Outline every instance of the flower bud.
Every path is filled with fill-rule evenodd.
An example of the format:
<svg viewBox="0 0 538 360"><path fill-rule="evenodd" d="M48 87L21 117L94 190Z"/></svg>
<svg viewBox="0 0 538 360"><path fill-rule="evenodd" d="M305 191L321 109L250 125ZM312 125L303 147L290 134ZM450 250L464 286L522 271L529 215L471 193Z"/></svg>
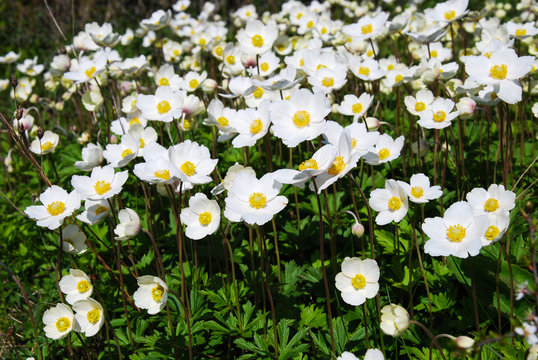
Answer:
<svg viewBox="0 0 538 360"><path fill-rule="evenodd" d="M201 87L203 92L206 93L212 93L216 90L218 85L216 81L213 79L208 78L202 82Z"/></svg>
<svg viewBox="0 0 538 360"><path fill-rule="evenodd" d="M380 123L378 119L374 117L367 117L365 120L367 127L369 131L375 131L379 128L380 124Z"/></svg>
<svg viewBox="0 0 538 360"><path fill-rule="evenodd" d="M127 208L121 210L118 214L119 223L114 230L114 232L116 235L115 240L125 240L131 238L135 236L139 233L141 227L139 215L132 209Z"/></svg>
<svg viewBox="0 0 538 360"><path fill-rule="evenodd" d="M468 349L472 348L475 342L472 338L465 336L460 336L454 339L454 340L458 348L463 350L464 349Z"/></svg>
<svg viewBox="0 0 538 360"><path fill-rule="evenodd" d="M355 223L352 227L352 234L358 237L358 238L362 237L365 231L365 229L363 225L359 223Z"/></svg>
<svg viewBox="0 0 538 360"><path fill-rule="evenodd" d="M402 307L398 305L394 304L384 306L381 310L381 322L380 326L382 331L386 334L395 337L400 335L408 328L409 324L409 315L407 311Z"/></svg>
<svg viewBox="0 0 538 360"><path fill-rule="evenodd" d="M476 106L476 102L472 99L468 97L462 97L456 105L457 110L460 112L460 116L464 119L470 118L474 112L474 110Z"/></svg>

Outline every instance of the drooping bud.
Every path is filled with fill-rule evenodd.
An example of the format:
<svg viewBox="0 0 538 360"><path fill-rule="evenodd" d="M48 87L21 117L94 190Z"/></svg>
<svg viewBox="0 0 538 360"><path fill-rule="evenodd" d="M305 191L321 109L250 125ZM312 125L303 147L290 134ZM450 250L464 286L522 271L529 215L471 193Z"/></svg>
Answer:
<svg viewBox="0 0 538 360"><path fill-rule="evenodd" d="M352 234L358 237L358 238L362 237L365 231L365 230L364 226L360 223L355 223L352 227Z"/></svg>

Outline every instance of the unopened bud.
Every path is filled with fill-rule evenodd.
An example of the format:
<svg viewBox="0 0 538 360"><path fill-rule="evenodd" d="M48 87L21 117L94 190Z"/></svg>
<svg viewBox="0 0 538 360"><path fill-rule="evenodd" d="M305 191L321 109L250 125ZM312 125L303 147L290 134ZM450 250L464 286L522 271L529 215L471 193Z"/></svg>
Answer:
<svg viewBox="0 0 538 360"><path fill-rule="evenodd" d="M209 78L202 82L202 83L201 87L204 93L212 93L216 90L218 85L216 81L212 79Z"/></svg>
<svg viewBox="0 0 538 360"><path fill-rule="evenodd" d="M37 131L37 136L40 141L43 137L44 133L44 129L41 127L39 127Z"/></svg>
<svg viewBox="0 0 538 360"><path fill-rule="evenodd" d="M380 124L380 123L378 119L374 117L367 117L365 120L367 127L369 131L375 131L379 128Z"/></svg>
<svg viewBox="0 0 538 360"><path fill-rule="evenodd" d="M358 237L358 238L362 237L365 231L365 229L363 225L359 223L355 223L352 227L352 234Z"/></svg>
<svg viewBox="0 0 538 360"><path fill-rule="evenodd" d="M19 106L16 110L15 115L16 119L19 120L23 117L24 113L24 112L23 108Z"/></svg>
<svg viewBox="0 0 538 360"><path fill-rule="evenodd" d="M18 85L18 81L15 75L12 75L10 81L13 88L16 88Z"/></svg>
<svg viewBox="0 0 538 360"><path fill-rule="evenodd" d="M468 349L472 348L475 342L472 338L465 336L460 336L454 339L456 346L460 349Z"/></svg>
<svg viewBox="0 0 538 360"><path fill-rule="evenodd" d="M464 97L460 99L460 100L456 105L457 110L460 112L460 116L465 119L471 117L474 112L476 106L476 102L472 99L468 97Z"/></svg>

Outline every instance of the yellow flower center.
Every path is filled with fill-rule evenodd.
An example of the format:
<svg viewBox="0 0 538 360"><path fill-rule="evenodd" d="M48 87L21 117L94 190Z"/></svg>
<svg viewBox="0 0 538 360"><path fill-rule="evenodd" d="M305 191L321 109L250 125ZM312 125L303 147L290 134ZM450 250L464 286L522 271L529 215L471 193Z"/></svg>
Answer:
<svg viewBox="0 0 538 360"><path fill-rule="evenodd" d="M446 113L443 111L441 110L434 113L433 114L433 120L436 122L443 122L446 118Z"/></svg>
<svg viewBox="0 0 538 360"><path fill-rule="evenodd" d="M357 139L356 138L352 138L352 149L354 149L357 143Z"/></svg>
<svg viewBox="0 0 538 360"><path fill-rule="evenodd" d="M252 45L259 48L260 47L262 47L264 43L264 40L262 36L257 34L252 37Z"/></svg>
<svg viewBox="0 0 538 360"><path fill-rule="evenodd" d="M462 226L458 224L459 225L451 225L446 231L447 236L451 242L461 242L463 238L464 238L466 233L466 229Z"/></svg>
<svg viewBox="0 0 538 360"><path fill-rule="evenodd" d="M370 72L370 69L367 67L361 66L359 69L358 73L361 75L366 76L368 76Z"/></svg>
<svg viewBox="0 0 538 360"><path fill-rule="evenodd" d="M372 32L372 25L370 24L366 24L368 25L363 25L361 28L362 33L363 35L368 34Z"/></svg>
<svg viewBox="0 0 538 360"><path fill-rule="evenodd" d="M337 156L331 165L328 170L328 174L335 176L342 172L346 165L343 159L343 157L339 156Z"/></svg>
<svg viewBox="0 0 538 360"><path fill-rule="evenodd" d="M60 201L54 201L47 206L47 210L50 215L55 216L56 216L64 212L65 210L65 203L64 203Z"/></svg>
<svg viewBox="0 0 538 360"><path fill-rule="evenodd" d="M142 137L141 139L140 137L139 142L139 148L144 148L145 146L145 142Z"/></svg>
<svg viewBox="0 0 538 360"><path fill-rule="evenodd" d="M415 186L411 188L411 195L416 198L420 198L422 197L424 192L422 187L418 186Z"/></svg>
<svg viewBox="0 0 538 360"><path fill-rule="evenodd" d="M161 169L163 170L158 170L154 172L154 176L161 179L166 181L170 179L170 171L166 169Z"/></svg>
<svg viewBox="0 0 538 360"><path fill-rule="evenodd" d="M260 65L260 69L265 72L269 70L269 65L265 62Z"/></svg>
<svg viewBox="0 0 538 360"><path fill-rule="evenodd" d="M492 225L490 225L487 230L485 234L485 236L488 241L492 241L494 239L498 236L500 232L498 228L496 226Z"/></svg>
<svg viewBox="0 0 538 360"><path fill-rule="evenodd" d="M299 169L300 171L308 169L318 170L318 165L316 160L314 159L309 159L303 162L299 165Z"/></svg>
<svg viewBox="0 0 538 360"><path fill-rule="evenodd" d="M257 99L261 98L263 96L264 92L262 88L261 87L257 87L253 93L254 97Z"/></svg>
<svg viewBox="0 0 538 360"><path fill-rule="evenodd" d="M56 323L56 327L59 332L64 332L70 328L71 326L71 322L68 318L64 317L60 317L62 318L57 319Z"/></svg>
<svg viewBox="0 0 538 360"><path fill-rule="evenodd" d="M41 145L41 149L42 151L46 151L52 148L53 146L52 142L48 141L47 141Z"/></svg>
<svg viewBox="0 0 538 360"><path fill-rule="evenodd" d="M331 77L325 77L324 79L323 77L322 84L326 87L330 87L334 85L334 79Z"/></svg>
<svg viewBox="0 0 538 360"><path fill-rule="evenodd" d="M98 181L94 184L94 188L97 194L102 195L108 192L111 188L111 184L108 182L101 180L99 181Z"/></svg>
<svg viewBox="0 0 538 360"><path fill-rule="evenodd" d="M526 29L517 29L515 33L516 36L522 36L526 35L527 32Z"/></svg>
<svg viewBox="0 0 538 360"><path fill-rule="evenodd" d="M489 59L491 57L492 53L490 52L485 52L487 53L482 54Z"/></svg>
<svg viewBox="0 0 538 360"><path fill-rule="evenodd" d="M178 49L174 49L173 52L172 52L174 56L179 56L180 54L180 50Z"/></svg>
<svg viewBox="0 0 538 360"><path fill-rule="evenodd" d="M218 46L215 50L215 54L218 56L222 56L223 52L223 48L220 46Z"/></svg>
<svg viewBox="0 0 538 360"><path fill-rule="evenodd" d="M301 19L303 15L301 12L299 12L296 17L297 19Z"/></svg>
<svg viewBox="0 0 538 360"><path fill-rule="evenodd" d="M444 15L445 19L448 21L452 20L455 16L455 11L453 10L448 10L450 11L446 11Z"/></svg>
<svg viewBox="0 0 538 360"><path fill-rule="evenodd" d="M383 160L389 157L390 156L390 152L387 148L383 148L379 150L378 155L379 159L382 160Z"/></svg>
<svg viewBox="0 0 538 360"><path fill-rule="evenodd" d="M79 293L84 293L88 291L90 287L90 285L88 281L84 279L82 280L80 280L77 284L77 289Z"/></svg>
<svg viewBox="0 0 538 360"><path fill-rule="evenodd" d="M320 34L326 34L328 30L326 29L328 28L323 27L320 32L322 33Z"/></svg>
<svg viewBox="0 0 538 360"><path fill-rule="evenodd" d="M361 112L362 112L363 108L363 105L361 103L357 103L352 105L352 109L353 113L357 114Z"/></svg>
<svg viewBox="0 0 538 360"><path fill-rule="evenodd" d="M363 289L366 285L366 281L365 277L361 274L357 274L352 278L351 282L354 289L358 290Z"/></svg>
<svg viewBox="0 0 538 360"><path fill-rule="evenodd" d="M99 215L103 213L108 212L108 208L104 206L99 206L95 211L95 215Z"/></svg>
<svg viewBox="0 0 538 360"><path fill-rule="evenodd" d="M232 55L228 55L225 60L226 60L227 63L231 65L235 64L235 57Z"/></svg>
<svg viewBox="0 0 538 360"><path fill-rule="evenodd" d="M294 114L293 119L292 119L295 125L300 128L308 126L310 122L310 113L304 110L299 110Z"/></svg>
<svg viewBox="0 0 538 360"><path fill-rule="evenodd" d="M164 100L157 104L157 109L160 114L163 114L168 112L171 108L170 104L168 101Z"/></svg>
<svg viewBox="0 0 538 360"><path fill-rule="evenodd" d="M133 153L134 152L130 149L126 149L122 151L121 155L123 159L127 156Z"/></svg>
<svg viewBox="0 0 538 360"><path fill-rule="evenodd" d="M91 78L96 71L96 68L94 67L92 67L86 70L85 71L85 75L89 78Z"/></svg>
<svg viewBox="0 0 538 360"><path fill-rule="evenodd" d="M502 80L506 78L507 72L507 66L504 64L500 64L502 65L495 65L490 68L490 76L495 79L500 80Z"/></svg>
<svg viewBox="0 0 538 360"><path fill-rule="evenodd" d="M151 293L152 296L155 301L158 302L162 299L164 292L164 288L159 284L156 285L156 286L152 288Z"/></svg>
<svg viewBox="0 0 538 360"><path fill-rule="evenodd" d="M416 102L415 107L415 111L420 112L424 110L425 110L426 107L424 102Z"/></svg>
<svg viewBox="0 0 538 360"><path fill-rule="evenodd" d="M489 198L484 204L484 210L488 212L493 212L499 208L499 204L497 199L493 198Z"/></svg>
<svg viewBox="0 0 538 360"><path fill-rule="evenodd" d="M196 89L199 85L199 83L197 79L193 79L189 81L189 85L191 89Z"/></svg>
<svg viewBox="0 0 538 360"><path fill-rule="evenodd" d="M138 117L136 117L132 118L129 122L129 125L130 127L134 125L135 124L141 124L141 123Z"/></svg>
<svg viewBox="0 0 538 360"><path fill-rule="evenodd" d="M210 224L212 219L212 216L210 212L204 212L199 215L199 221L202 225L206 226Z"/></svg>
<svg viewBox="0 0 538 360"><path fill-rule="evenodd" d="M180 168L187 176L191 176L195 173L196 169L196 167L192 162L188 161L187 161L183 163Z"/></svg>
<svg viewBox="0 0 538 360"><path fill-rule="evenodd" d="M256 209L260 209L264 207L266 203L267 200L265 195L261 193L256 192L252 194L251 194L249 198L249 202L251 207Z"/></svg>
<svg viewBox="0 0 538 360"><path fill-rule="evenodd" d="M438 52L436 50L432 50L431 49L430 54L432 58L436 58L438 56Z"/></svg>
<svg viewBox="0 0 538 360"><path fill-rule="evenodd" d="M387 68L389 71L394 69L394 64L388 64Z"/></svg>
<svg viewBox="0 0 538 360"><path fill-rule="evenodd" d="M395 76L395 82L397 83L403 80L403 76L400 74L399 74Z"/></svg>
<svg viewBox="0 0 538 360"><path fill-rule="evenodd" d="M87 312L87 319L91 324L95 324L99 321L100 317L100 311L97 309L93 309Z"/></svg>
<svg viewBox="0 0 538 360"><path fill-rule="evenodd" d="M394 196L390 198L388 202L388 206L391 211L395 211L400 209L401 207L401 202L400 198Z"/></svg>
<svg viewBox="0 0 538 360"><path fill-rule="evenodd" d="M308 20L307 26L310 30L312 27L313 29L314 23L311 19L309 22Z"/></svg>
<svg viewBox="0 0 538 360"><path fill-rule="evenodd" d="M259 119L254 119L250 125L250 131L252 134L256 134L263 130L263 124L261 120Z"/></svg>
<svg viewBox="0 0 538 360"><path fill-rule="evenodd" d="M285 50L286 49L286 45L282 43L281 43L276 46L277 50L281 52Z"/></svg>
<svg viewBox="0 0 538 360"><path fill-rule="evenodd" d="M206 39L204 38L200 38L199 41L199 45L200 45L204 46L206 43Z"/></svg>
<svg viewBox="0 0 538 360"><path fill-rule="evenodd" d="M160 79L159 80L158 84L161 86L168 86L169 84L169 80L166 78L164 77Z"/></svg>
<svg viewBox="0 0 538 360"><path fill-rule="evenodd" d="M218 118L217 121L220 126L225 127L223 126L228 126L229 122L227 118L222 116Z"/></svg>
<svg viewBox="0 0 538 360"><path fill-rule="evenodd" d="M304 66L305 65L304 60L302 57L299 63L300 63L300 66Z"/></svg>

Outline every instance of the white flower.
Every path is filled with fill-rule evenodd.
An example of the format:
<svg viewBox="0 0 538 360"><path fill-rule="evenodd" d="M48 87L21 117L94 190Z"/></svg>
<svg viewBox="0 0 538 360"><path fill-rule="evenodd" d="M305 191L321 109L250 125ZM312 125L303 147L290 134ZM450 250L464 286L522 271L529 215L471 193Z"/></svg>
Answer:
<svg viewBox="0 0 538 360"><path fill-rule="evenodd" d="M427 89L422 89L417 92L415 97L411 96L406 96L404 100L405 106L406 104L407 109L411 114L419 116L426 110L430 109L432 102L433 104L434 98L433 93Z"/></svg>
<svg viewBox="0 0 538 360"><path fill-rule="evenodd" d="M87 337L94 336L100 329L104 322L103 306L92 298L86 298L88 299L76 301L73 305L73 310L75 310L75 317L77 326L76 331L84 332Z"/></svg>
<svg viewBox="0 0 538 360"><path fill-rule="evenodd" d="M122 135L120 144L108 144L102 154L105 159L109 162L109 166L111 166L114 168L125 166L138 155L139 143L137 139L133 138L131 135L127 134L123 136Z"/></svg>
<svg viewBox="0 0 538 360"><path fill-rule="evenodd" d="M365 354L364 360L383 360L385 359L381 350L377 349L368 349Z"/></svg>
<svg viewBox="0 0 538 360"><path fill-rule="evenodd" d="M235 148L238 148L248 146L253 146L257 140L261 139L267 132L271 123L269 113L270 100L263 100L258 109L253 109L251 108L238 110L234 123L234 126L238 133L238 135L233 139L232 144Z"/></svg>
<svg viewBox="0 0 538 360"><path fill-rule="evenodd" d="M58 144L59 140L59 135L49 130L46 130L43 135L42 139L37 138L32 141L29 148L33 153L40 155L47 154L53 152L56 148Z"/></svg>
<svg viewBox="0 0 538 360"><path fill-rule="evenodd" d="M77 169L85 171L91 171L95 167L100 165L103 160L102 149L100 144L89 143L86 147L82 149L82 161L77 161L73 164Z"/></svg>
<svg viewBox="0 0 538 360"><path fill-rule="evenodd" d="M279 212L287 205L288 201L286 197L277 195L283 185L276 181L271 173L266 174L259 180L253 175L247 172L241 172L236 176L225 200L226 206L224 212L224 216L231 221L236 222L244 221L248 224L255 224L262 225L271 220L275 214Z"/></svg>
<svg viewBox="0 0 538 360"><path fill-rule="evenodd" d="M408 198L403 189L396 180L388 179L385 183L385 189L376 189L371 192L369 203L372 209L379 212L375 220L378 225L385 225L393 221L398 222L404 218L408 210Z"/></svg>
<svg viewBox="0 0 538 360"><path fill-rule="evenodd" d="M66 296L66 300L69 304L73 304L79 300L83 300L87 298L92 294L93 290L93 286L90 281L89 277L82 271L77 269L70 269L70 274L62 277L59 283L60 289Z"/></svg>
<svg viewBox="0 0 538 360"><path fill-rule="evenodd" d="M180 82L179 84L181 89L185 90L188 92L192 92L196 90L203 82L207 78L207 74L204 70L200 75L199 73L194 71L189 71Z"/></svg>
<svg viewBox="0 0 538 360"><path fill-rule="evenodd" d="M36 225L46 227L51 230L58 228L66 217L70 216L73 212L79 208L81 199L79 195L75 190L68 194L65 190L58 186L52 185L41 194L39 198L42 204L37 206L30 206L26 208L24 212L31 218L37 220Z"/></svg>
<svg viewBox="0 0 538 360"><path fill-rule="evenodd" d="M428 177L421 173L410 176L410 184L400 181L398 181L399 184L403 189L406 194L412 202L419 203L426 203L431 200L437 199L442 195L442 191L440 186L430 186L430 181Z"/></svg>
<svg viewBox="0 0 538 360"><path fill-rule="evenodd" d="M355 122L366 113L371 104L373 100L373 96L366 93L364 93L359 97L351 94L345 95L342 102L336 109L338 112L344 115L353 116L353 121Z"/></svg>
<svg viewBox="0 0 538 360"><path fill-rule="evenodd" d="M141 226L140 219L137 213L133 210L129 208L121 209L118 214L118 218L119 222L113 232L116 234L115 240L125 240L134 237L139 233Z"/></svg>
<svg viewBox="0 0 538 360"><path fill-rule="evenodd" d="M342 30L345 34L354 37L358 39L364 40L372 38L380 34L386 27L385 25L388 19L389 13L381 12L374 17L367 15L360 18L357 23L349 25L344 26Z"/></svg>
<svg viewBox="0 0 538 360"><path fill-rule="evenodd" d="M475 216L471 207L467 202L461 201L452 204L444 213L444 217L426 218L422 226L423 231L429 238L424 247L424 251L432 256L448 256L452 255L461 258L465 258L477 255L480 251L482 244L481 238L485 233L488 227L489 222L486 215Z"/></svg>
<svg viewBox="0 0 538 360"><path fill-rule="evenodd" d="M504 234L509 226L510 220L509 216L502 216L504 215L497 216L493 216L489 215L488 217L489 221L489 225L484 233L481 238L482 246L486 246L491 244L501 239Z"/></svg>
<svg viewBox="0 0 538 360"><path fill-rule="evenodd" d="M98 200L103 199L107 199L121 192L123 184L125 183L128 177L128 171L126 171L115 173L114 168L110 165L103 167L94 167L90 176L84 176L72 175L71 184L83 199Z"/></svg>
<svg viewBox="0 0 538 360"><path fill-rule="evenodd" d="M42 320L45 326L44 329L46 337L56 340L63 338L73 330L75 320L74 315L71 309L66 304L58 303L55 307L51 308L44 312Z"/></svg>
<svg viewBox="0 0 538 360"><path fill-rule="evenodd" d="M388 335L395 337L400 335L408 328L409 324L409 315L405 308L395 304L385 305L381 310L381 320L380 327L383 332Z"/></svg>
<svg viewBox="0 0 538 360"><path fill-rule="evenodd" d="M154 12L153 12L150 18L141 21L141 26L149 30L158 30L162 28L168 24L172 15L170 10L165 11L160 9Z"/></svg>
<svg viewBox="0 0 538 360"><path fill-rule="evenodd" d="M256 175L254 170L250 167L245 167L241 165L236 162L235 164L228 168L226 175L220 184L219 184L212 189L211 192L213 195L217 195L221 193L225 190L230 190L234 180L235 176L242 172L246 172L252 175Z"/></svg>
<svg viewBox="0 0 538 360"><path fill-rule="evenodd" d="M515 202L516 194L510 190L505 190L504 185L491 184L487 191L482 188L475 188L467 194L467 200L472 209L474 214L477 215L500 216L509 217L509 213L515 206Z"/></svg>
<svg viewBox="0 0 538 360"><path fill-rule="evenodd" d="M62 229L62 238L58 237L59 244L61 240L63 240L62 247L65 252L72 254L81 254L87 251L87 246L85 242L87 238L85 234L81 231L79 226L73 224L69 224Z"/></svg>
<svg viewBox="0 0 538 360"><path fill-rule="evenodd" d="M104 200L85 200L85 210L81 214L77 216L77 219L81 221L90 225L96 224L105 218L109 214L110 210L110 206L107 200L103 199Z"/></svg>
<svg viewBox="0 0 538 360"><path fill-rule="evenodd" d="M374 148L364 155L364 158L367 163L371 165L376 165L394 160L394 159L398 158L403 147L404 140L404 136L400 136L395 140L388 134L384 133L379 136L376 144Z"/></svg>
<svg viewBox="0 0 538 360"><path fill-rule="evenodd" d="M538 344L538 327L534 324L526 322L524 322L522 327L517 327L515 328L515 332L521 336L525 337L525 339L529 345L534 345Z"/></svg>
<svg viewBox="0 0 538 360"><path fill-rule="evenodd" d="M188 238L195 240L201 239L208 235L212 234L217 230L220 223L220 210L217 201L208 199L206 195L202 193L197 193L189 199L189 207L182 210L180 217L182 222L187 226L185 234Z"/></svg>
<svg viewBox="0 0 538 360"><path fill-rule="evenodd" d="M137 307L148 310L148 314L155 314L161 311L166 306L168 288L165 282L157 277L148 275L138 277L137 282L139 287L137 291L133 294L133 298Z"/></svg>
<svg viewBox="0 0 538 360"><path fill-rule="evenodd" d="M8 64L17 61L20 56L20 54L18 54L12 51L9 51L6 55L2 56L0 56L0 63L3 64Z"/></svg>
<svg viewBox="0 0 538 360"><path fill-rule="evenodd" d="M75 81L76 84L87 82L99 75L104 71L107 63L107 56L103 53L93 60L86 59L81 61L76 71L66 72L63 76L64 78Z"/></svg>
<svg viewBox="0 0 538 360"><path fill-rule="evenodd" d="M454 103L452 100L448 99L437 98L431 105L430 109L425 110L420 113L420 119L416 122L421 126L428 129L442 129L447 127L451 125L451 121L459 115L459 111L452 112L454 107Z"/></svg>
<svg viewBox="0 0 538 360"><path fill-rule="evenodd" d="M338 360L359 360L355 355L351 353L346 351L347 352L343 352L337 359Z"/></svg>
<svg viewBox="0 0 538 360"><path fill-rule="evenodd" d="M174 119L180 118L181 114L181 109L185 96L185 91L175 91L169 86L159 86L156 90L155 95L145 95L141 94L137 96L136 105L140 110L143 117L150 120L156 120L164 122L170 122Z"/></svg>
<svg viewBox="0 0 538 360"><path fill-rule="evenodd" d="M209 175L214 169L218 161L217 159L211 159L210 156L209 149L206 147L190 140L187 140L179 144L175 145L169 149L169 158L172 163L179 171L179 176L181 181L193 184L204 184L208 183L212 180Z"/></svg>
<svg viewBox="0 0 538 360"><path fill-rule="evenodd" d="M464 16L468 12L467 8L468 4L468 0L451 0L440 3L437 3L433 9L426 9L424 13L430 19L435 22L447 23L452 22Z"/></svg>
<svg viewBox="0 0 538 360"><path fill-rule="evenodd" d="M278 35L278 31L276 23L273 21L268 22L267 25L258 20L249 20L246 24L245 28L239 30L236 37L242 51L247 54L262 54L270 50Z"/></svg>
<svg viewBox="0 0 538 360"><path fill-rule="evenodd" d="M306 89L301 89L292 93L289 100L281 100L273 102L271 109L271 118L273 122L272 130L275 136L281 138L284 144L290 147L295 147L302 141L314 139L322 133L326 126L326 122L325 117L330 113L331 109L330 102L324 94L319 92L313 93Z"/></svg>
<svg viewBox="0 0 538 360"><path fill-rule="evenodd" d="M378 292L379 288L378 282L380 275L379 267L374 259L366 259L362 260L356 257L351 258L346 257L342 264L342 272L338 273L335 279L336 283L335 286L341 292L342 298L346 303L354 306L358 306L364 303L366 299L375 297Z"/></svg>

